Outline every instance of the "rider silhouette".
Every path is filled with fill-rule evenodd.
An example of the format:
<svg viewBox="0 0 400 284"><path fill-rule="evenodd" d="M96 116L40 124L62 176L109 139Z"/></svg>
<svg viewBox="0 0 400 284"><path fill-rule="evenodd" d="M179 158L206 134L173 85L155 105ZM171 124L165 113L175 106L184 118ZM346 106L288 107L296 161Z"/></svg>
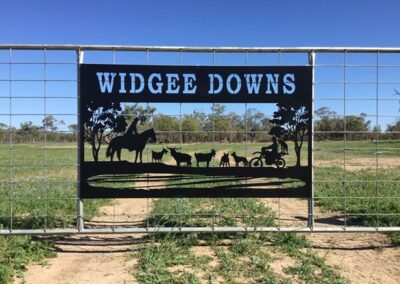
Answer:
<svg viewBox="0 0 400 284"><path fill-rule="evenodd" d="M279 147L278 140L276 136L272 136L272 145L266 147L262 147L262 152L265 156L268 159L272 159L277 156Z"/></svg>
<svg viewBox="0 0 400 284"><path fill-rule="evenodd" d="M137 124L139 120L138 116L137 118L136 116L135 118L129 127L125 135L136 135L138 134L137 129Z"/></svg>
<svg viewBox="0 0 400 284"><path fill-rule="evenodd" d="M137 117L135 117L135 118L124 135L123 135L125 139L134 139L138 136L137 127L137 123L139 122L139 118ZM128 148L129 151L133 151L135 149L131 148Z"/></svg>

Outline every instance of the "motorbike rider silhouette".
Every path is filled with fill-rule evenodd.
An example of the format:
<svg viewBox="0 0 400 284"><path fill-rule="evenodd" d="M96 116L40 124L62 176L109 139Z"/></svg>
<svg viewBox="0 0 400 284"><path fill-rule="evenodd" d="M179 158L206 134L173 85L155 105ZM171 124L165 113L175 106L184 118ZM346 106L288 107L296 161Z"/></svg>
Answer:
<svg viewBox="0 0 400 284"><path fill-rule="evenodd" d="M265 158L265 165L276 165L277 169L284 168L286 164L286 163L283 157L281 157L287 153L280 152L279 145L279 141L278 137L274 136L272 136L272 144L268 146L264 147L261 148L261 151L252 153L255 155L258 154L259 156L252 158L249 163L251 168L252 167L262 167L264 163L263 161Z"/></svg>
<svg viewBox="0 0 400 284"><path fill-rule="evenodd" d="M279 148L278 139L275 135L273 136L272 137L272 145L266 147L262 147L261 150L261 152L269 162L273 160L277 157L279 152L278 153Z"/></svg>

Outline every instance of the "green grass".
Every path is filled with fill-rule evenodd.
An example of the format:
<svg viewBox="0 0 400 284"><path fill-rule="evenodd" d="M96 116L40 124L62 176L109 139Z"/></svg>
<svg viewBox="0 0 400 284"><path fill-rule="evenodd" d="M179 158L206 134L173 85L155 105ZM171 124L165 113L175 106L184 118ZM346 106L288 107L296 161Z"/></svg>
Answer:
<svg viewBox="0 0 400 284"><path fill-rule="evenodd" d="M9 145L0 145L0 229L11 229L65 228L74 226L76 221L77 161L76 149L74 144L62 143L53 143L48 145L49 149L45 150L41 144L14 144L10 155ZM20 276L28 263L40 261L54 255L51 244L34 240L30 237L12 236L0 236L0 283L9 283L16 274ZM84 201L85 211L85 219L88 220L98 213L98 208L107 203L107 200Z"/></svg>
<svg viewBox="0 0 400 284"><path fill-rule="evenodd" d="M349 283L349 281L340 277L340 275L335 269L331 267L326 264L324 259L318 256L316 253L309 249L299 258L295 266L288 267L283 270L288 274L296 277L305 283L323 283L330 284Z"/></svg>
<svg viewBox="0 0 400 284"><path fill-rule="evenodd" d="M130 257L138 257L138 264L132 270L136 279L141 283L198 283L208 281L212 283L216 280L225 283L292 283L297 277L308 283L348 283L334 268L327 265L324 259L319 257L311 250L310 245L304 236L288 233L270 234L272 233L249 233L240 234L229 233L221 234L179 234L153 235L149 237L149 241ZM178 226L182 227L208 225L213 222L218 226L274 226L274 213L260 201L256 199L221 199L217 200L204 199L163 199L157 200L149 221L151 226ZM278 254L284 254L293 259L295 264L287 267L288 276L277 275L271 267ZM195 252L195 248L207 247L213 253L199 256Z"/></svg>
<svg viewBox="0 0 400 284"><path fill-rule="evenodd" d="M26 268L26 265L31 262L39 262L44 260L47 258L56 256L52 248L51 244L41 241L36 241L29 237L19 236L8 236L6 237L0 237L0 283L11 283L15 274L19 277L21 277Z"/></svg>
<svg viewBox="0 0 400 284"><path fill-rule="evenodd" d="M314 190L316 199L316 204L324 210L345 213L347 216L347 221L351 224L376 227L377 226L400 226L400 183L399 167L380 169L378 173L373 169L363 169L349 173L339 167L317 168L315 174L315 178L316 182ZM400 238L398 233L389 235L394 244L400 244Z"/></svg>
<svg viewBox="0 0 400 284"><path fill-rule="evenodd" d="M400 157L400 141L379 141L378 145L375 140L369 140L367 141L346 141L346 145L341 141L315 141L315 159L324 161L335 160L343 160L344 154L344 148L346 148L346 158L347 162L355 158L368 158L375 159L377 154L380 158L391 157ZM262 143L217 143L204 143L178 144L148 144L143 153L143 162L151 162L151 150L159 151L163 148L170 147L181 147L180 151L193 154L195 152L208 152L212 149L229 153L235 152L241 156L245 156L249 159L254 157L253 152L260 151L261 147L272 144L268 142ZM288 142L289 154L285 158L288 165L294 165L296 161L296 157L293 149L295 144ZM127 150L122 150L122 160L134 161L134 153ZM301 160L303 164L307 164L307 147L308 143L304 141L301 154ZM108 160L105 155L106 145L101 148L99 156L99 160ZM93 160L90 149L86 146L85 159L89 160ZM163 157L167 160L172 159L169 154ZM213 161L214 165L218 165L220 161Z"/></svg>
<svg viewBox="0 0 400 284"><path fill-rule="evenodd" d="M73 226L75 222L76 208L76 193L77 157L75 143L47 143L47 150L40 144L14 144L11 152L8 144L0 145L0 228L4 229L15 228L60 228ZM323 210L353 214L349 219L357 224L371 226L400 226L399 216L392 214L400 214L399 172L399 167L380 168L375 172L375 158L400 158L400 141L380 141L377 148L376 141L346 141L346 163L359 163L360 169L345 172L341 166L344 154L341 148L345 147L342 141L316 141L315 161L317 165L315 172L315 195L318 199L317 203ZM210 199L179 199L175 200L159 199L149 221L153 226L206 226L212 224L217 226L254 225L269 225L274 220L273 212L255 199L222 199L217 201ZM19 253L1 252L0 263L0 281L6 282L29 262L38 260L49 255L50 245L34 241L24 237L0 237L1 248L13 246ZM213 148L218 151L233 152L252 158L252 153L269 143L214 143L182 144L182 151L187 153L206 152ZM226 237L230 240L233 250L220 252L221 257L235 258L238 252L246 253L259 245L257 238L253 234L254 239L241 238L232 240L230 235L209 236L202 236L209 246ZM194 274L189 271L178 273L168 272L173 282L196 283L196 278L213 279L221 275L220 268L205 275ZM308 260L297 262L298 272L306 274L314 269L316 275L323 269L310 260L313 256L307 256ZM99 206L106 204L107 200L85 201L85 219L89 219L96 214ZM278 245L288 236L278 234L274 237L267 234L268 240L277 246L279 250L291 255L287 250L288 244L299 241L297 236L282 246ZM167 145L150 144L144 156L144 161L151 161L151 149L159 150ZM242 271L249 271L249 267L257 267L257 258L252 263L250 259L243 263ZM133 153L123 150L122 158L132 161ZM290 155L285 157L289 165L294 163L295 157L292 149ZM292 249L295 254L308 246L300 242L299 246ZM389 234L395 244L400 244L399 234ZM303 147L302 162L306 161L306 143ZM357 162L358 158L371 159L371 164L365 164L365 160ZM319 282L308 276L301 281ZM100 156L105 158L105 148L103 145ZM154 239L154 245L159 246L159 239ZM268 255L261 257L268 263ZM86 151L86 155L90 160L90 151ZM294 147L289 142L289 150ZM252 279L260 279L254 274ZM220 161L214 161L214 167ZM324 166L317 166L322 161ZM343 183L344 179L351 182ZM167 154L166 159L172 159ZM266 275L271 275L265 270Z"/></svg>
<svg viewBox="0 0 400 284"><path fill-rule="evenodd" d="M61 228L71 226L75 222L76 214L77 182L77 157L75 145L71 143L53 143L47 145L48 149L44 149L43 145L33 144L15 144L10 152L9 145L0 145L0 228L6 229L13 228L27 228L31 229L42 228ZM95 214L98 207L106 203L103 199L93 201L85 201L85 217L89 219Z"/></svg>
<svg viewBox="0 0 400 284"><path fill-rule="evenodd" d="M149 242L142 246L132 257L138 258L138 265L133 269L135 278L142 283L198 283L208 281L212 283L217 280L224 283L291 283L295 277L306 280L311 280L315 283L347 283L333 268L325 264L325 261L310 250L310 245L303 236L285 233L273 234L250 233L240 234L231 233L219 234L180 234L154 235L149 237ZM155 201L155 205L148 221L150 226L161 227L223 226L275 226L275 214L258 199L250 198L243 199L233 198L214 199L204 198L197 199L160 199ZM294 259L295 265L286 268L293 277L283 277L275 273L271 266L275 260L277 252L285 254ZM213 253L200 256L193 251L197 247L208 247ZM308 267L306 272L301 271L306 264ZM307 248L307 254L302 253Z"/></svg>
<svg viewBox="0 0 400 284"><path fill-rule="evenodd" d="M236 152L240 156L245 156L249 159L256 156L252 154L253 152L260 151L261 147L268 145L272 143L197 143L192 143L190 144L148 144L143 153L143 162L151 162L151 150L159 151L163 148L172 147L176 147L181 148L178 150L192 155L196 152L200 152L205 153L210 152L212 148L218 151L223 151L226 153ZM288 166L295 165L296 159L293 149L293 144L289 142L289 147L290 155L285 156L286 161ZM122 160L133 162L135 157L135 152L130 152L123 148L121 155ZM102 146L99 155L99 161L109 161L105 154L107 146ZM304 143L302 154L302 163L307 163L307 143ZM90 148L86 147L85 154L85 158L88 162L93 160L91 153ZM164 156L164 162L172 159L171 155L169 154ZM214 159L212 162L212 166L218 166L220 161ZM195 160L193 156L192 164L194 165ZM233 158L230 156L231 162L233 162ZM115 154L114 159L117 159Z"/></svg>

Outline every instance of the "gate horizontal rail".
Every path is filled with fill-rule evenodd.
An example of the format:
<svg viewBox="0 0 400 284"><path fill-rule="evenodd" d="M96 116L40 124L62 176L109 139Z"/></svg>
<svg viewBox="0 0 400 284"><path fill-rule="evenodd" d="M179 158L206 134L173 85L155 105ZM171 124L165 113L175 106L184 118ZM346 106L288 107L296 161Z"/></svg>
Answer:
<svg viewBox="0 0 400 284"><path fill-rule="evenodd" d="M400 52L400 48L396 47L200 47L178 46L136 46L114 45L57 45L35 44L0 44L0 49L5 49L24 50L28 49L33 50L63 50L100 51L147 51L184 52L224 52L243 53L248 52L255 53L259 52L264 53L289 52L355 52L361 53L372 52L395 53Z"/></svg>
<svg viewBox="0 0 400 284"><path fill-rule="evenodd" d="M268 232L272 233L287 232L310 233L359 233L363 232L378 233L388 233L400 231L400 227L353 227L331 228L317 227L311 228L307 227L301 228L292 227L294 228L260 227L214 227L195 227L173 228L164 227L160 228L153 228L109 228L87 229L80 230L76 229L51 229L47 230L41 229L26 229L8 231L10 230L0 230L0 235L42 235L46 234L51 235L88 234L133 234L137 233L141 234L148 233L264 233Z"/></svg>

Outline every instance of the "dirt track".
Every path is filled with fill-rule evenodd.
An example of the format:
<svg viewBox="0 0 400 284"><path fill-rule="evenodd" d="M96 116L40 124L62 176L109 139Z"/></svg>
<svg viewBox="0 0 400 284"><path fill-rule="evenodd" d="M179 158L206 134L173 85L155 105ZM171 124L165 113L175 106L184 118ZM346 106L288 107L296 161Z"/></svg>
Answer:
<svg viewBox="0 0 400 284"><path fill-rule="evenodd" d="M55 245L57 253L57 257L49 260L47 266L35 265L30 266L24 276L24 283L40 284L49 283L136 283L133 276L129 270L135 260L127 261L127 254L134 248L135 244L145 241L144 235L83 235L69 236L60 240L56 240ZM94 218L89 222L85 223L85 226L92 227L108 227L114 224L117 226L139 226L146 218L147 211L151 209L152 203L150 199L119 199L111 206L105 206L101 208L102 215Z"/></svg>
<svg viewBox="0 0 400 284"><path fill-rule="evenodd" d="M30 265L23 281L17 278L16 282L35 283L136 283L133 274L128 270L134 265L135 259L127 261L126 255L140 243L147 240L141 235L102 235L86 236L82 235L67 237L55 242L57 257L49 260L47 265ZM340 233L336 234L314 234L306 236L313 242L313 247L321 256L325 256L328 264L336 266L342 275L354 283L400 283L400 271L398 267L400 260L400 247L392 247L386 236L382 234L372 233ZM95 218L85 225L92 226L108 226L117 219L119 225L131 226L143 222L147 208L153 204L146 199L123 199L116 201L115 206L106 206L102 208L103 215ZM265 199L265 203L276 212L281 214L281 226L305 226L307 218L307 204L305 200L291 199ZM340 218L325 218L324 214L317 207L315 211L317 225L332 226L341 222ZM271 267L277 274L284 273L283 268L293 265L293 259L283 256L278 262L274 262ZM118 216L115 220L113 214Z"/></svg>
<svg viewBox="0 0 400 284"><path fill-rule="evenodd" d="M55 242L57 257L49 260L47 266L35 265L31 265L25 275L25 283L101 283L136 283L133 276L129 271L129 267L133 265L127 261L127 253L131 251L134 245L143 241L142 235L78 235L76 236L69 236L61 240ZM116 214L118 214L118 223L134 224L143 220L144 217L136 214L142 214L147 202L146 199L140 200L125 199L123 200L118 200L115 206ZM85 225L100 226L109 226L112 222L113 217L107 213L114 212L114 206L102 207L102 212L106 215L94 218L91 222Z"/></svg>

